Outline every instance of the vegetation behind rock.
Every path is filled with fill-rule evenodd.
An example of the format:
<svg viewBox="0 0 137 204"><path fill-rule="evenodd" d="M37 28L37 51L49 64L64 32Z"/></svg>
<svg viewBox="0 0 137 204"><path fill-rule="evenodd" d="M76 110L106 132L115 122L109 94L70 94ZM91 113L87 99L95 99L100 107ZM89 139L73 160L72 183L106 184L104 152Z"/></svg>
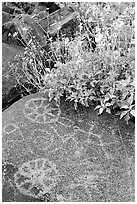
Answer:
<svg viewBox="0 0 137 204"><path fill-rule="evenodd" d="M92 103L96 105L95 109L98 109L100 115L104 111L116 114L120 116L120 119L124 117L127 122L135 116L135 88L134 84L135 80L135 3L90 3L60 3L59 7L67 6L71 6L77 14L77 29L74 36L70 38L64 35L60 35L60 26L58 29L55 40L49 35L46 50L38 44L38 43L35 39L31 38L27 46L22 59L22 69L26 74L29 82L33 84L41 91L44 92L48 87L50 99L55 99L58 103L63 96L65 96L66 100L73 100L76 109L79 103L88 106ZM19 81L17 82L22 83L21 76Z"/></svg>

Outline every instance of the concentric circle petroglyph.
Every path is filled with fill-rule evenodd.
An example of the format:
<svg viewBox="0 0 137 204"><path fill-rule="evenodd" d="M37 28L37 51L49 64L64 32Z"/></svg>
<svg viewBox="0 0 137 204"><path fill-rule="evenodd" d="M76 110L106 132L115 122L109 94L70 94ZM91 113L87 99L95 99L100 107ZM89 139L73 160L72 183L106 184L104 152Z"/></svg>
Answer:
<svg viewBox="0 0 137 204"><path fill-rule="evenodd" d="M56 186L57 182L58 174L58 172L55 166L52 162L47 159L43 158L38 158L40 159L33 160L22 164L19 168L19 169L14 176L14 178L16 186L20 192L26 195L31 196L35 198L38 198L44 195L45 193L50 192L51 189Z"/></svg>
<svg viewBox="0 0 137 204"><path fill-rule="evenodd" d="M23 111L25 117L26 117L33 122L44 124L46 123L46 124L50 123L55 122L57 121L60 115L61 111L59 107L55 103L49 103L48 99L44 98L37 98L31 99L26 102L25 107Z"/></svg>

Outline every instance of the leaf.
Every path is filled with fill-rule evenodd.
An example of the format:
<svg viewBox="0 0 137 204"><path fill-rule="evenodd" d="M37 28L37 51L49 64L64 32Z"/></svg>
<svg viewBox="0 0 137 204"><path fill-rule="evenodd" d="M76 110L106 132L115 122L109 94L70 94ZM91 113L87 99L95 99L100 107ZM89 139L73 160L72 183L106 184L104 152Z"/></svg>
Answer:
<svg viewBox="0 0 137 204"><path fill-rule="evenodd" d="M104 94L104 87L101 87L100 90L101 93Z"/></svg>
<svg viewBox="0 0 137 204"><path fill-rule="evenodd" d="M129 93L127 89L125 89L124 91L123 89L122 98L125 99L126 97Z"/></svg>
<svg viewBox="0 0 137 204"><path fill-rule="evenodd" d="M127 111L122 111L121 116L120 114L120 119L121 119L129 112Z"/></svg>
<svg viewBox="0 0 137 204"><path fill-rule="evenodd" d="M128 85L131 79L131 77L130 74L126 80L126 81Z"/></svg>
<svg viewBox="0 0 137 204"><path fill-rule="evenodd" d="M116 115L120 115L122 113L118 111L118 112L114 114Z"/></svg>
<svg viewBox="0 0 137 204"><path fill-rule="evenodd" d="M132 116L136 117L135 116L135 110L133 110L129 112L133 115Z"/></svg>
<svg viewBox="0 0 137 204"><path fill-rule="evenodd" d="M90 96L89 98L91 101L95 99L95 97L94 96Z"/></svg>
<svg viewBox="0 0 137 204"><path fill-rule="evenodd" d="M101 115L104 109L105 108L100 108L99 111L99 115Z"/></svg>
<svg viewBox="0 0 137 204"><path fill-rule="evenodd" d="M93 109L95 110L101 108L103 106L98 105Z"/></svg>
<svg viewBox="0 0 137 204"><path fill-rule="evenodd" d="M108 108L106 108L106 112L110 114L111 114L111 110Z"/></svg>
<svg viewBox="0 0 137 204"><path fill-rule="evenodd" d="M84 103L87 108L89 105L87 99L89 98L84 98Z"/></svg>
<svg viewBox="0 0 137 204"><path fill-rule="evenodd" d="M121 108L125 109L129 109L128 105L124 105L119 108L123 109Z"/></svg>
<svg viewBox="0 0 137 204"><path fill-rule="evenodd" d="M133 100L133 95L131 95L127 100L130 105L132 104Z"/></svg>
<svg viewBox="0 0 137 204"><path fill-rule="evenodd" d="M77 102L75 100L74 107L76 111L77 109Z"/></svg>
<svg viewBox="0 0 137 204"><path fill-rule="evenodd" d="M72 92L71 97L73 98L77 98L77 92Z"/></svg>
<svg viewBox="0 0 137 204"><path fill-rule="evenodd" d="M129 111L128 113L124 118L126 121L128 125L129 118L130 120Z"/></svg>
<svg viewBox="0 0 137 204"><path fill-rule="evenodd" d="M100 100L101 106L102 107L104 107L105 106L103 102L101 101Z"/></svg>
<svg viewBox="0 0 137 204"><path fill-rule="evenodd" d="M105 97L104 102L109 101L110 97L106 96Z"/></svg>
<svg viewBox="0 0 137 204"><path fill-rule="evenodd" d="M112 88L111 87L110 92L110 93L112 97L114 93L114 89Z"/></svg>
<svg viewBox="0 0 137 204"><path fill-rule="evenodd" d="M110 103L106 103L105 106L108 107L113 105Z"/></svg>

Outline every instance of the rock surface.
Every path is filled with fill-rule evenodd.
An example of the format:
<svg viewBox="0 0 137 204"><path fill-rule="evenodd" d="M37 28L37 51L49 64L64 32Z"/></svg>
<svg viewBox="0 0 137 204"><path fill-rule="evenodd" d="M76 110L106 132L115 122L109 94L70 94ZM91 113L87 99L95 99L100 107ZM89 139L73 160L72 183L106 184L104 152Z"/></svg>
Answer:
<svg viewBox="0 0 137 204"><path fill-rule="evenodd" d="M61 8L55 3L53 2L3 2L2 5L2 11L4 11L11 14L20 13L25 13L30 15L36 11L37 10L38 12L42 10L48 10L49 14ZM20 11L22 12L19 12Z"/></svg>
<svg viewBox="0 0 137 204"><path fill-rule="evenodd" d="M6 23L8 21L13 19L15 17L11 14L7 13L3 11L2 12L2 24Z"/></svg>
<svg viewBox="0 0 137 204"><path fill-rule="evenodd" d="M8 42L10 39L9 34L9 32L12 37L16 32L17 34L16 39L17 37L21 40L27 45L33 36L42 47L46 45L47 41L47 34L49 35L53 35L57 33L61 28L64 25L76 17L76 13L71 8L65 7L64 8L56 11L48 15L46 11L40 11L39 13L35 13L34 11L33 15L23 14L18 15L11 21L4 24L3 27L2 31L3 37L3 42Z"/></svg>
<svg viewBox="0 0 137 204"><path fill-rule="evenodd" d="M24 48L19 46L10 45L5 43L2 43L2 110L4 110L7 108L22 97L22 96L27 95L31 93L35 93L37 92L37 88L32 85L33 84L28 83L25 75L22 69L22 64L20 60L19 60L21 55L22 56L24 52ZM15 79L20 77L24 80L21 85L19 85L17 79ZM18 56L18 59L15 57ZM13 70L14 68L14 72Z"/></svg>
<svg viewBox="0 0 137 204"><path fill-rule="evenodd" d="M3 134L2 138L3 146L3 202L25 202L63 201L84 202L124 202L135 201L134 194L134 125L126 126L122 121L118 121L112 116L108 114L103 114L102 116L98 116L92 107L75 112L70 104L63 103L58 108L53 100L50 104L46 95L38 93L33 95L25 97L17 102L9 108L3 112L2 121L3 119Z"/></svg>
<svg viewBox="0 0 137 204"><path fill-rule="evenodd" d="M37 14L41 12L41 11L45 11L49 14L50 14L60 9L60 7L54 2L38 2L36 5L34 10L32 14L33 15L37 13Z"/></svg>
<svg viewBox="0 0 137 204"><path fill-rule="evenodd" d="M23 54L24 50L24 48L18 46L10 45L3 43L2 46L2 98L3 108L7 107L9 102L12 100L14 100L20 93L15 88L17 84L17 82L14 75L12 74L12 70L10 64L15 63L13 64L17 64L18 61L15 58L16 54L18 56ZM18 73L22 75L23 73L20 68L21 67L21 63L18 63L17 67L20 69L18 70L22 73Z"/></svg>
<svg viewBox="0 0 137 204"><path fill-rule="evenodd" d="M68 7L63 7L63 8L54 12L47 16L47 14L44 15L42 19L39 19L39 24L41 25L44 30L49 32L49 34L52 34L50 35L57 33L61 28L61 27L70 21L76 18L76 13L72 8ZM35 19L38 19L38 18L34 16L35 17L31 16Z"/></svg>

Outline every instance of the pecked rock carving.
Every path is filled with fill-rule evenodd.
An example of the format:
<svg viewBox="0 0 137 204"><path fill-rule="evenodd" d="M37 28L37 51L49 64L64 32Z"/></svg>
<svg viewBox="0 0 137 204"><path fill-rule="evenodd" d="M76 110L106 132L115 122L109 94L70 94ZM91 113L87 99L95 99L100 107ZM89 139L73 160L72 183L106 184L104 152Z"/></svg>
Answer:
<svg viewBox="0 0 137 204"><path fill-rule="evenodd" d="M30 100L25 104L24 113L25 117L26 117L31 120L37 123L51 123L58 120L59 114L60 116L60 111L59 107L58 107L54 104L52 104L52 108L48 101L44 98L37 98L35 99Z"/></svg>
<svg viewBox="0 0 137 204"><path fill-rule="evenodd" d="M3 175L3 201L17 201L21 202L26 201L45 201L49 200L61 202L61 201L68 202L125 202L134 201L134 149L133 145L134 141L134 129L126 129L127 137L125 131L122 137L117 130L118 126L115 119L109 115L105 116L97 116L95 112L90 108L81 120L77 113L72 112L71 116L66 115L65 110L57 106L54 101L49 102L48 97L40 93L25 97L3 112L3 157L2 157L5 168ZM7 190L10 182L10 199L6 195ZM132 149L132 155L129 151L127 141ZM14 171L8 169L14 167Z"/></svg>
<svg viewBox="0 0 137 204"><path fill-rule="evenodd" d="M20 126L18 126L14 123L10 123L6 125L3 129L3 135L5 135L4 139L3 137L3 142L8 140L9 141L13 142L20 141L24 140L23 134L22 133L19 127Z"/></svg>
<svg viewBox="0 0 137 204"><path fill-rule="evenodd" d="M50 191L56 184L56 182L58 175L57 171L54 165L54 164L47 159L42 158L34 160L33 160L26 163L23 163L20 167L17 173L15 174L14 179L16 186L23 194L34 197L34 198L38 198L44 195L45 193L50 192Z"/></svg>

